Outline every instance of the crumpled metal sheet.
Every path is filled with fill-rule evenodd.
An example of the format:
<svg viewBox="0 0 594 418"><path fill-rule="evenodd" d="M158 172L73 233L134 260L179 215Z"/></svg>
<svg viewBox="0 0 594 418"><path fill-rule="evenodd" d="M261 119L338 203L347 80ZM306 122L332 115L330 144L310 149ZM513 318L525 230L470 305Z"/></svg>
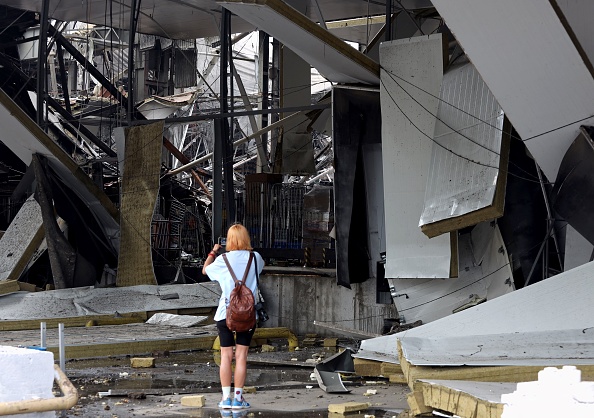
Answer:
<svg viewBox="0 0 594 418"><path fill-rule="evenodd" d="M332 356L315 366L314 373L321 389L329 393L347 393L351 391L345 387L340 376L340 373L354 373L354 363L352 357L353 352L349 349L345 349L345 350Z"/></svg>

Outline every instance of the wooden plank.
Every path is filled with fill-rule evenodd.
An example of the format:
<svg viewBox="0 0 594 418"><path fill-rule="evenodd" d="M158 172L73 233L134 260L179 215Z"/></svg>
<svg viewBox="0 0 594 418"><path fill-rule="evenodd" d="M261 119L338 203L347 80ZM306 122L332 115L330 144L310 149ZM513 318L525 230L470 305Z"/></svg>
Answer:
<svg viewBox="0 0 594 418"><path fill-rule="evenodd" d="M174 351L197 350L208 350L212 348L216 336L212 335L205 335L196 337L142 341L122 341L106 343L70 345L66 345L65 350L66 357L70 359L76 359L100 357L119 355L141 355L151 353L157 351ZM48 347L47 350L53 352L57 357L59 354L59 347Z"/></svg>
<svg viewBox="0 0 594 418"><path fill-rule="evenodd" d="M40 292L45 290L33 284L24 282L17 282L21 291L32 292Z"/></svg>
<svg viewBox="0 0 594 418"><path fill-rule="evenodd" d="M85 326L90 322L94 322L98 325L119 325L124 324L145 322L148 318L146 312L136 312L134 313L124 313L116 317L112 315L94 315L63 318L52 318L29 320L18 320L0 321L0 331L8 331L25 330L40 329L40 322L45 322L47 328L58 328L58 323L63 323L65 327L80 327Z"/></svg>
<svg viewBox="0 0 594 418"><path fill-rule="evenodd" d="M0 295L15 292L20 290L19 283L15 280L8 280L0 282Z"/></svg>
<svg viewBox="0 0 594 418"><path fill-rule="evenodd" d="M466 366L454 367L435 367L417 366L411 365L408 369L407 382L411 388L416 380L457 380L487 382L518 382L537 381L539 372L546 366L541 365L537 366L501 366L479 367ZM577 365L576 367L582 372L582 376L584 380L590 380L594 379L594 365Z"/></svg>

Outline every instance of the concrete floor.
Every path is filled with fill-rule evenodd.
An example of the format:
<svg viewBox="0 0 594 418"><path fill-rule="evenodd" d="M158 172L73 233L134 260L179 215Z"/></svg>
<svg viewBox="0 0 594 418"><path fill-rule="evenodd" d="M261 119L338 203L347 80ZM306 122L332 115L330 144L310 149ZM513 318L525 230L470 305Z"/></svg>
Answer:
<svg viewBox="0 0 594 418"><path fill-rule="evenodd" d="M352 392L340 394L330 394L323 391L311 377L315 364L312 359L332 356L337 348L325 348L319 343L314 346L302 347L296 351L289 351L287 338L272 338L267 341L277 349L273 352L262 352L260 347L251 348L248 357L248 374L246 385L254 390L244 396L253 405L246 413L226 415L217 409L220 398L220 387L218 373L218 352L211 349L215 333L212 326L185 328L142 324L135 324L65 328L66 354L66 374L79 392L79 400L73 408L64 412L64 416L120 418L143 417L283 417L328 417L328 405L349 402L370 403L368 409L355 417L370 415L378 417L396 417L402 410L407 409L406 394L410 392L406 385L390 384L387 379L344 376L345 386ZM0 345L39 345L39 330L26 331L0 331ZM180 405L182 396L202 394L207 402L203 408L189 408ZM155 357L155 367L143 369L132 368L130 357ZM57 329L47 329L47 346L57 350ZM351 347L359 342L351 339L338 340ZM68 353L76 353L78 358L68 357ZM377 391L372 396L366 392L370 389ZM179 349L181 343L187 345Z"/></svg>

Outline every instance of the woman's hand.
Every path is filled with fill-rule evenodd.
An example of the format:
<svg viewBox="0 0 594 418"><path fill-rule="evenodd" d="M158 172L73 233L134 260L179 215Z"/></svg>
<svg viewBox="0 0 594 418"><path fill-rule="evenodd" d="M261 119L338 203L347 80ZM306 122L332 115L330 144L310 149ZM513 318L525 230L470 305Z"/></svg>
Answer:
<svg viewBox="0 0 594 418"><path fill-rule="evenodd" d="M221 248L222 247L218 244L214 244L214 245L211 251L204 262L202 272L206 276L206 272L205 268L213 262L218 253L218 252Z"/></svg>

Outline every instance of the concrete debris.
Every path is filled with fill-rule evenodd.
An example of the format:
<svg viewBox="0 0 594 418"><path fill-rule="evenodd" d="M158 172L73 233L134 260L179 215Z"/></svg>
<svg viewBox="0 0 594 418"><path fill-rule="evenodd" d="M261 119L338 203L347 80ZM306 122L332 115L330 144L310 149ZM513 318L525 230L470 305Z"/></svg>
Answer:
<svg viewBox="0 0 594 418"><path fill-rule="evenodd" d="M143 285L120 288L101 288L85 287L24 294L20 292L0 296L0 319L7 320L42 319L71 317L89 315L113 315L117 312L121 314L135 312L158 311L175 309L217 307L221 288L215 283L198 283L161 286L153 285ZM164 287L168 291L175 291L180 295L179 299L162 300L159 295Z"/></svg>
<svg viewBox="0 0 594 418"><path fill-rule="evenodd" d="M8 280L12 279L17 280L35 251L41 243L43 239L43 229L40 205L31 196L23 205L0 240L0 281Z"/></svg>
<svg viewBox="0 0 594 418"><path fill-rule="evenodd" d="M202 395L193 395L189 396L185 396L181 398L181 404L182 406L195 407L204 407L205 405L205 397Z"/></svg>
<svg viewBox="0 0 594 418"><path fill-rule="evenodd" d="M136 368L150 368L155 367L155 358L151 357L145 358L132 357L134 358L131 358L131 367Z"/></svg>
<svg viewBox="0 0 594 418"><path fill-rule="evenodd" d="M357 412L367 410L371 405L370 403L354 402L345 402L347 403L335 404L330 404L328 407L328 412L333 413L343 414L351 412Z"/></svg>
<svg viewBox="0 0 594 418"><path fill-rule="evenodd" d="M209 317L205 316L179 315L160 312L150 317L146 322L147 324L160 325L166 325L189 328L190 327L195 326L205 321Z"/></svg>

